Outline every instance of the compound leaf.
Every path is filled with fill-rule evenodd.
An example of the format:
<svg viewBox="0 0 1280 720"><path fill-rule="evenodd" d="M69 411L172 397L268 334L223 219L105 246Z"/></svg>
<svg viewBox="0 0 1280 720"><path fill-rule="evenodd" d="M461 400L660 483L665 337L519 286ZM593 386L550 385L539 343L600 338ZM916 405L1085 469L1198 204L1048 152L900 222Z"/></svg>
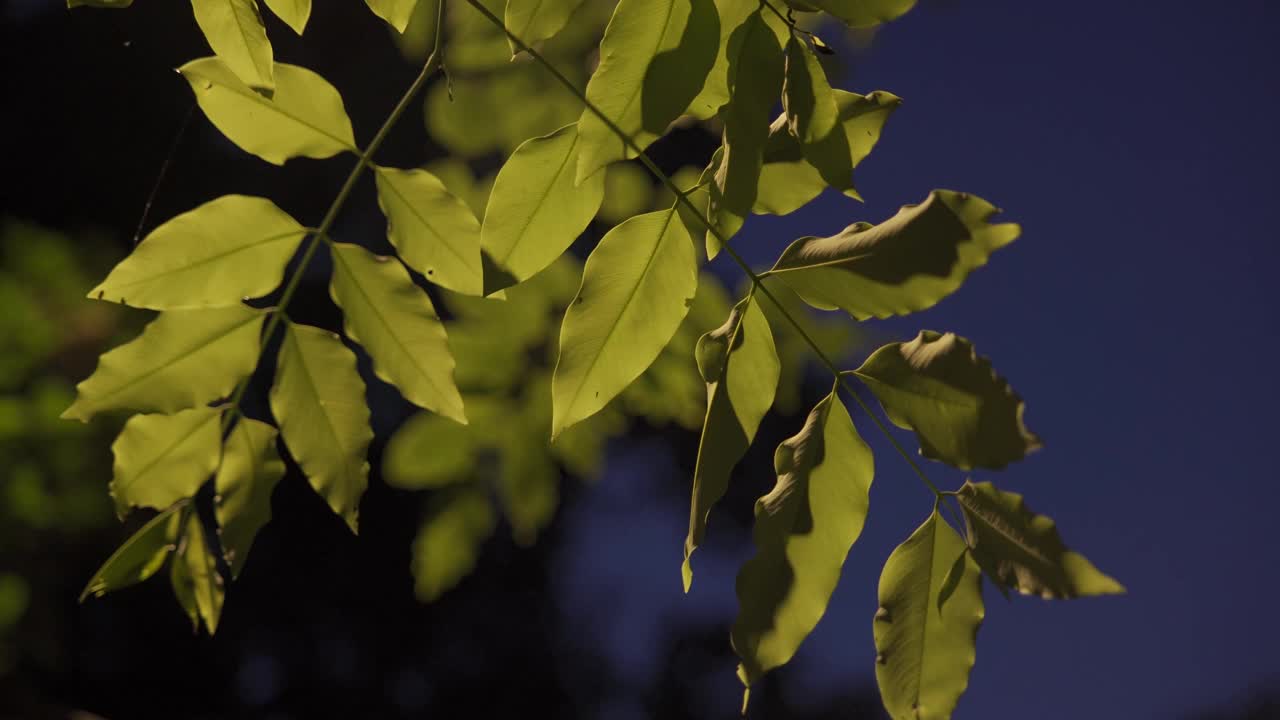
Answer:
<svg viewBox="0 0 1280 720"><path fill-rule="evenodd" d="M221 452L221 408L195 408L170 415L135 415L127 421L112 446L114 456L113 477L109 487L118 514L121 518L133 507L167 508L176 502L193 496L202 484L212 476L217 469Z"/></svg>
<svg viewBox="0 0 1280 720"><path fill-rule="evenodd" d="M186 502L179 501L150 520L124 542L104 563L88 582L80 597L81 602L91 595L97 597L145 581L161 569L178 538Z"/></svg>
<svg viewBox="0 0 1280 720"><path fill-rule="evenodd" d="M1053 519L1035 513L1027 507L1021 494L1001 491L989 482L974 483L968 480L957 495L967 523L971 552L988 577L1000 587L1048 599L1125 593L1122 585L1100 571L1084 556L1067 549L1060 537Z"/></svg>
<svg viewBox="0 0 1280 720"><path fill-rule="evenodd" d="M192 0L193 12L198 25L214 52L243 83L270 96L274 88L272 47L268 39L258 5L256 0Z"/></svg>
<svg viewBox="0 0 1280 720"><path fill-rule="evenodd" d="M1041 447L1041 440L1023 424L1024 401L1003 378L996 374L987 358L979 356L970 342L951 333L943 334L925 330L909 343L891 343L875 351L854 374L872 390L895 425L914 431L921 445L921 454L965 470L980 467L999 469Z"/></svg>
<svg viewBox="0 0 1280 720"><path fill-rule="evenodd" d="M553 407L552 438L568 427L598 412L651 365L677 330L688 311L697 287L697 261L690 236L673 209L633 217L607 233L586 261L580 290L565 315L560 338L560 351L552 385Z"/></svg>
<svg viewBox="0 0 1280 720"><path fill-rule="evenodd" d="M245 298L266 295L280 284L287 264L307 230L268 199L228 194L175 217L157 228L91 292L88 297L157 310L236 306Z"/></svg>
<svg viewBox="0 0 1280 720"><path fill-rule="evenodd" d="M921 204L904 206L895 216L877 226L857 222L831 238L804 237L790 244L767 275L785 280L808 304L821 309L842 309L858 319L899 315L926 309L958 289L969 272L985 264L991 253L1013 241L1021 233L1018 225L1011 223L992 225L988 221L998 210L981 198L963 193L935 189Z"/></svg>
<svg viewBox="0 0 1280 720"><path fill-rule="evenodd" d="M454 360L450 352L446 331L426 293L416 286L403 266L393 258L376 256L359 246L332 242L331 249L334 267L331 284L331 295L344 314L346 335L369 351L375 374L397 387L410 402L462 423L466 422L462 398L454 382Z"/></svg>
<svg viewBox="0 0 1280 720"><path fill-rule="evenodd" d="M337 514L345 520L354 533L357 529L358 506L368 481L369 465L365 455L373 436L365 396L365 386L357 371L355 354L344 346L336 334L313 327L288 323L280 349L275 380L270 395L270 405L286 445L311 484Z"/></svg>
<svg viewBox="0 0 1280 720"><path fill-rule="evenodd" d="M778 477L775 488L756 502L753 538L758 552L742 568L736 581L740 610L731 632L732 645L742 661L737 674L748 688L768 671L786 663L822 617L838 581L846 555L862 531L869 505L868 495L874 472L872 452L856 431L843 404L834 393L816 404L799 433L777 446L774 462Z"/></svg>
<svg viewBox="0 0 1280 720"><path fill-rule="evenodd" d="M175 310L162 313L134 340L101 355L97 369L89 378L77 385L77 399L60 417L88 422L98 412L119 408L166 413L207 404L229 395L239 381L255 369L260 348L260 330L267 314L243 305L233 307L197 310Z"/></svg>
<svg viewBox="0 0 1280 720"><path fill-rule="evenodd" d="M566 251L589 224L601 206L605 187L605 173L596 173L575 187L574 176L581 143L574 123L544 137L529 139L511 155L497 175L485 212L481 235L484 270L484 293L490 294L526 280L547 267Z"/></svg>
<svg viewBox="0 0 1280 720"><path fill-rule="evenodd" d="M216 502L215 515L221 531L220 539L223 552L234 579L239 576L257 532L271 519L271 495L285 473L285 466L279 455L276 444L277 430L269 424L241 417L225 440L221 463L215 477Z"/></svg>
<svg viewBox="0 0 1280 720"><path fill-rule="evenodd" d="M198 104L212 123L232 142L244 150L278 166L294 156L324 159L345 151L357 152L350 122L338 91L319 75L303 67L280 63L274 64L275 90L270 100L249 88L218 57L193 60L178 69L192 86Z"/></svg>
<svg viewBox="0 0 1280 720"><path fill-rule="evenodd" d="M375 167L379 205L388 221L388 237L406 263L434 283L451 290L470 295L482 295L483 287L481 256L481 226L469 208L460 200L449 192L437 177L423 170L405 170Z"/></svg>
<svg viewBox="0 0 1280 720"><path fill-rule="evenodd" d="M700 337L695 353L700 372L707 386L707 406L694 474L689 533L685 541L682 575L685 591L689 589L692 579L690 557L704 536L710 510L727 490L732 469L748 450L761 420L772 405L780 373L780 365L769 324L752 296L735 306L725 325Z"/></svg>
<svg viewBox="0 0 1280 720"><path fill-rule="evenodd" d="M935 509L927 520L891 554L882 571L878 589L879 605L873 625L876 650L876 676L884 706L893 720L944 720L950 717L959 698L966 689L975 658L975 638L985 614L979 568L965 552L965 543ZM947 602L940 607L940 594L948 583L952 584ZM959 556L961 572L947 578Z"/></svg>

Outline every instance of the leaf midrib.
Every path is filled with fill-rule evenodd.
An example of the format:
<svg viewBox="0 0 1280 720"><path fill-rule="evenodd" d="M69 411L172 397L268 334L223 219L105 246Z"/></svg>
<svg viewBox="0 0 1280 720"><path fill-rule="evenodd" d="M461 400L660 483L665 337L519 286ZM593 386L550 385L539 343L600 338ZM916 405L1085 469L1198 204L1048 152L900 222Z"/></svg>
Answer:
<svg viewBox="0 0 1280 720"><path fill-rule="evenodd" d="M325 406L319 390L319 385L315 380L308 365L306 355L299 340L297 328L290 323L290 332L286 333L286 338L291 342L296 353L301 374L310 390L310 395L314 400L320 415L324 420L323 424L333 438L343 457L343 466L349 466L349 460L353 454L343 441L343 437L334 426L329 413L325 411Z"/></svg>
<svg viewBox="0 0 1280 720"><path fill-rule="evenodd" d="M244 92L240 88L221 82L202 73L196 73L216 87L220 88L255 104L271 110L280 116L303 126L333 141L349 151L357 153L359 152L355 145L343 138L338 137L326 130L315 125L310 122L287 111L279 105L264 98L251 90Z"/></svg>
<svg viewBox="0 0 1280 720"><path fill-rule="evenodd" d="M382 172L382 168L377 168L376 172L384 178L388 178L384 185L389 188L396 198L424 228L426 228L435 239L438 245L445 247L460 263L462 267L466 269L469 275L474 278L479 277L472 265L468 264L468 259L460 254L428 221L399 189L389 173Z"/></svg>
<svg viewBox="0 0 1280 720"><path fill-rule="evenodd" d="M526 234L533 223L534 217L540 214L553 187L557 185L569 163L570 158L575 157L573 150L577 146L578 136L575 130L574 139L564 156L551 181L543 189L533 210L520 225L516 241L509 246L506 253L500 257L494 258L505 265L520 245ZM481 240L481 246L484 247L484 234L482 225Z"/></svg>
<svg viewBox="0 0 1280 720"><path fill-rule="evenodd" d="M304 237L309 233L306 229L300 228L289 232L265 237L251 243L233 247L213 255L207 256L185 265L169 268L161 272L140 279L124 282L116 282L111 285L117 288L124 288L157 281L161 278L195 269L204 265L222 260L238 253L260 248L290 237L296 235L300 238Z"/></svg>

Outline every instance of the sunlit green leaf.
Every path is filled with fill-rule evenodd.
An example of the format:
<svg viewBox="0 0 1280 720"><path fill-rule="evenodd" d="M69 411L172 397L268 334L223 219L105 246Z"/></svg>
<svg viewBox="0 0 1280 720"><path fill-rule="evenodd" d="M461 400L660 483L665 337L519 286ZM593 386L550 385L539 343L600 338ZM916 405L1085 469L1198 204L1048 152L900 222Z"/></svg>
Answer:
<svg viewBox="0 0 1280 720"><path fill-rule="evenodd" d="M320 76L306 68L280 63L274 65L275 90L271 99L265 98L240 81L219 58L202 58L183 65L178 71L190 82L199 105L211 122L232 142L246 151L278 166L293 157L327 158L344 151L357 152L350 122L338 91Z"/></svg>
<svg viewBox="0 0 1280 720"><path fill-rule="evenodd" d="M389 441L383 455L382 473L385 480L391 486L409 490L428 489L461 482L469 478L474 465L474 445L473 434L469 428L445 417L429 413L418 413L405 422Z"/></svg>
<svg viewBox="0 0 1280 720"><path fill-rule="evenodd" d="M239 576L258 531L271 519L271 495L285 472L285 466L279 455L276 445L277 430L268 424L242 417L226 438L221 461L215 478L216 502L215 513L218 525L221 529L220 541L233 578Z"/></svg>
<svg viewBox="0 0 1280 720"><path fill-rule="evenodd" d="M419 0L366 0L367 4L374 13L387 22L399 32L403 33L413 15ZM444 0L435 0L439 2Z"/></svg>
<svg viewBox="0 0 1280 720"><path fill-rule="evenodd" d="M815 53L800 36L793 34L787 42L783 97L784 113L791 133L798 140L804 159L817 170L828 186L842 191L852 189L852 160L847 138L842 124L836 99Z"/></svg>
<svg viewBox="0 0 1280 720"><path fill-rule="evenodd" d="M346 335L366 348L371 358L375 375L397 387L409 402L464 423L466 419L462 399L453 380L454 361L449 349L446 332L428 296L413 283L407 271L395 258L376 256L355 244L331 243L334 267L330 293L344 314Z"/></svg>
<svg viewBox="0 0 1280 720"><path fill-rule="evenodd" d="M711 187L711 216L721 236L726 239L736 234L755 203L765 146L768 139L770 118L783 86L783 62L782 49L775 31L758 10L747 18L729 39L728 85L732 99L719 110L723 121L722 156ZM708 258L714 258L721 249L719 240L710 231L706 237Z"/></svg>
<svg viewBox="0 0 1280 720"><path fill-rule="evenodd" d="M1001 491L989 482L974 483L968 480L959 492L958 497L968 525L969 541L974 557L987 575L1000 586L1048 599L1125 593L1122 585L1100 571L1084 556L1067 549L1060 537L1053 519L1035 513L1026 505L1021 494Z"/></svg>
<svg viewBox="0 0 1280 720"><path fill-rule="evenodd" d="M799 142L790 132L787 125L787 117L784 113L774 121L766 144L754 212L760 214L787 215L816 198L828 185L822 174L806 159ZM874 91L864 96L839 90L833 91L848 150L850 167L855 167L868 155L879 140L882 129L889 116L901 103L901 99L885 91ZM851 187L843 191L845 195L860 200L858 192Z"/></svg>
<svg viewBox="0 0 1280 720"><path fill-rule="evenodd" d="M280 285L287 263L308 231L266 198L227 194L165 222L145 238L126 259L117 265L102 283L89 292L89 297L145 308L161 310L239 305L242 299L265 295Z"/></svg>
<svg viewBox="0 0 1280 720"><path fill-rule="evenodd" d="M146 580L160 570L177 540L186 503L180 502L172 506L149 521L123 543L104 563L89 581L79 598L82 603L90 595L97 597Z"/></svg>
<svg viewBox="0 0 1280 720"><path fill-rule="evenodd" d="M606 176L599 172L575 187L574 176L580 143L576 125L569 125L548 136L532 139L520 146L499 171L485 213L481 236L484 265L484 292L489 294L526 280L547 267L571 245L588 225L602 203Z"/></svg>
<svg viewBox="0 0 1280 720"><path fill-rule="evenodd" d="M272 50L256 0L191 0L196 21L213 51L237 77L250 87L262 90L269 96L274 87Z"/></svg>
<svg viewBox="0 0 1280 720"><path fill-rule="evenodd" d="M527 45L533 45L553 36L566 26L584 0L508 0L505 12L505 25L512 33ZM511 42L512 55L517 55L519 51L515 43Z"/></svg>
<svg viewBox="0 0 1280 720"><path fill-rule="evenodd" d="M719 20L713 0L620 0L600 43L601 61L586 88L587 99L633 141L642 150L665 132L672 121L684 113L700 91L715 61L719 36ZM581 182L609 163L635 156L609 127L589 109L583 112L579 125L581 144L575 182Z"/></svg>
<svg viewBox="0 0 1280 720"><path fill-rule="evenodd" d="M379 204L388 221L388 237L406 263L435 284L464 294L477 295L482 294L481 245L481 226L467 206L446 190L438 178L423 170L404 170L376 167L376 180Z"/></svg>
<svg viewBox="0 0 1280 720"><path fill-rule="evenodd" d="M311 13L312 5L312 0L264 0L266 4L272 11L277 16L299 35L303 34Z"/></svg>
<svg viewBox="0 0 1280 720"><path fill-rule="evenodd" d="M917 0L783 0L789 5L799 10L808 11L822 10L853 27L869 27L893 20L910 10L915 4Z"/></svg>
<svg viewBox="0 0 1280 720"><path fill-rule="evenodd" d="M768 274L786 281L807 303L822 309L841 309L859 319L900 315L925 309L957 290L970 272L986 263L991 253L1013 241L1021 233L1018 225L1011 223L993 225L988 222L998 210L980 197L936 189L921 204L904 206L895 216L877 226L859 222L828 238L804 237L790 244Z"/></svg>
<svg viewBox="0 0 1280 720"><path fill-rule="evenodd" d="M412 570L415 580L415 593L422 602L431 602L456 585L473 570L484 542L493 534L496 520L492 505L481 488L467 487L448 494L445 499L422 523L413 544Z"/></svg>
<svg viewBox="0 0 1280 720"><path fill-rule="evenodd" d="M648 367L679 328L697 288L697 265L691 239L673 209L636 216L613 229L602 239L585 264L581 289L566 313L560 337L560 353L553 380L553 435L600 410Z"/></svg>
<svg viewBox="0 0 1280 720"><path fill-rule="evenodd" d="M914 430L920 442L922 455L967 470L977 467L999 469L1041 447L1040 439L1023 424L1025 404L1005 379L996 374L987 358L979 356L970 341L952 334L923 331L911 342L890 344L877 349L855 373L879 399L890 419L901 428Z"/></svg>
<svg viewBox="0 0 1280 720"><path fill-rule="evenodd" d="M604 200L600 207L599 216L601 221L613 224L621 223L630 217L648 210L669 208L675 196L664 198L662 202L655 205L655 188L649 172L640 163L630 162L611 164L604 175ZM680 178L673 176L679 187L687 187L688 184L680 185Z"/></svg>
<svg viewBox="0 0 1280 720"><path fill-rule="evenodd" d="M985 613L981 592L980 573L975 563L965 554L965 543L935 509L928 519L889 556L879 582L879 606L873 626L876 650L876 676L884 704L893 720L943 720L950 718L957 702L965 690L975 659L975 639ZM961 573L955 577L950 597L940 611L938 598L956 558L961 558Z"/></svg>
<svg viewBox="0 0 1280 720"><path fill-rule="evenodd" d="M176 502L192 496L217 470L221 452L221 408L196 408L169 415L136 415L128 420L112 446L114 456L113 477L109 487L118 515L122 517L133 507L167 508Z"/></svg>
<svg viewBox="0 0 1280 720"><path fill-rule="evenodd" d="M765 673L787 662L822 617L838 581L846 555L862 531L868 509L868 495L874 472L872 453L856 431L841 401L833 394L821 400L808 417L801 431L778 446L774 461L778 479L773 491L757 500L753 536L757 551L738 574L737 589L740 611L731 632L732 644L740 658L739 677L747 687L755 683Z"/></svg>
<svg viewBox="0 0 1280 720"><path fill-rule="evenodd" d="M779 377L780 366L769 325L752 296L737 305L723 326L702 336L697 345L696 356L700 372L706 384L707 406L694 474L689 533L685 541L682 571L684 587L687 593L692 580L691 555L703 538L711 509L727 490L732 469L749 448L761 420L772 404Z"/></svg>
<svg viewBox="0 0 1280 720"><path fill-rule="evenodd" d="M761 4L757 0L716 0L715 4L719 18L719 42L715 61L701 92L690 104L689 113L701 120L712 118L730 98L728 82L730 39L734 33Z"/></svg>
<svg viewBox="0 0 1280 720"><path fill-rule="evenodd" d="M345 520L352 531L356 532L359 502L367 485L369 469L365 454L372 439L364 383L357 372L355 355L343 345L337 335L309 326L288 323L279 354L276 377L270 395L270 405L288 449L312 485L334 511Z"/></svg>
<svg viewBox="0 0 1280 720"><path fill-rule="evenodd" d="M174 574L175 583L181 581L186 585L181 592L175 586L175 593L190 616L192 604L211 636L216 632L223 606L225 593L223 581L217 569L217 561L208 541L201 520L196 512L188 513L183 536L179 542L174 561L174 566L181 565L181 571Z"/></svg>
<svg viewBox="0 0 1280 720"><path fill-rule="evenodd" d="M207 404L229 395L239 381L252 372L258 360L261 326L267 314L243 305L233 307L199 310L176 310L162 313L134 340L102 355L97 369L89 378L77 385L77 399L60 417L88 422L98 412L120 408L166 413Z"/></svg>

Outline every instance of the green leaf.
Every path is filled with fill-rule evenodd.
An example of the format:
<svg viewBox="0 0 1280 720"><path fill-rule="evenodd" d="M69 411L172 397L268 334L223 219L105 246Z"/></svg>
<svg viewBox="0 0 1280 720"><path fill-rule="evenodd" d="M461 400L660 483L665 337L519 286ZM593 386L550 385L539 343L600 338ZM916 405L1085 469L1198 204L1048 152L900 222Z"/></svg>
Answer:
<svg viewBox="0 0 1280 720"><path fill-rule="evenodd" d="M112 446L114 456L113 477L109 487L118 516L122 517L133 507L167 508L176 502L191 497L217 470L221 453L221 408L196 408L169 415L136 415L128 420Z"/></svg>
<svg viewBox="0 0 1280 720"><path fill-rule="evenodd" d="M307 230L268 199L240 195L227 195L206 203L159 226L124 260L116 266L102 283L89 292L89 297L145 308L160 310L236 306L245 298L267 295L281 283L285 268Z"/></svg>
<svg viewBox="0 0 1280 720"><path fill-rule="evenodd" d="M271 519L271 495L285 473L285 466L278 453L276 444L277 430L266 423L242 417L226 438L221 462L215 478L216 500L215 516L221 531L220 539L223 552L234 579L240 575L257 532Z"/></svg>
<svg viewBox="0 0 1280 720"><path fill-rule="evenodd" d="M193 88L198 104L212 123L232 142L246 151L276 165L295 157L324 159L345 151L357 153L350 121L337 90L320 76L306 68L280 63L274 65L275 91L270 100L250 89L218 58L204 58L189 62L178 69Z"/></svg>
<svg viewBox="0 0 1280 720"><path fill-rule="evenodd" d="M344 314L346 335L369 351L375 375L398 388L406 399L417 405L462 423L466 422L462 399L454 382L454 360L449 350L447 334L427 294L415 285L404 267L393 258L376 256L357 245L332 243L330 247L334 265L330 293Z"/></svg>
<svg viewBox="0 0 1280 720"><path fill-rule="evenodd" d="M300 36L303 34L311 13L312 5L312 0L263 0L273 13L283 21Z"/></svg>
<svg viewBox="0 0 1280 720"><path fill-rule="evenodd" d="M799 141L790 133L785 112L777 118L772 125L765 149L754 213L784 215L793 212L819 196L829 185L815 166L806 160ZM864 96L839 90L833 91L848 150L850 167L855 168L871 151L879 140L882 129L890 114L900 106L902 99L883 91L874 91ZM857 191L851 187L843 193L853 199L862 200Z"/></svg>
<svg viewBox="0 0 1280 720"><path fill-rule="evenodd" d="M1087 558L1066 548L1052 519L1035 513L1025 504L1021 494L1001 491L989 482L974 483L968 480L957 495L967 523L971 552L983 570L998 586L1049 599L1125 593L1122 585L1096 568Z"/></svg>
<svg viewBox="0 0 1280 720"><path fill-rule="evenodd" d="M435 284L468 295L481 295L483 288L481 257L481 225L467 206L446 190L438 178L424 170L405 170L375 167L379 205L388 220L388 237L406 263Z"/></svg>
<svg viewBox="0 0 1280 720"><path fill-rule="evenodd" d="M711 216L719 233L727 240L738 231L754 205L772 113L783 86L782 49L775 31L757 10L730 37L728 78L731 100L719 110L724 123L722 142L723 154L711 187ZM709 231L706 237L708 259L714 258L721 249L720 241Z"/></svg>
<svg viewBox="0 0 1280 720"><path fill-rule="evenodd" d="M697 290L697 263L690 236L673 209L636 216L608 232L586 261L581 288L565 315L560 338L560 352L553 380L553 439L564 429L598 412L651 365L679 327Z"/></svg>
<svg viewBox="0 0 1280 720"><path fill-rule="evenodd" d="M894 720L943 720L950 718L957 702L966 689L975 658L976 635L985 614L979 569L966 555L964 542L935 509L926 521L889 556L879 582L879 606L873 625L876 649L876 678L886 710ZM939 610L939 598L958 555L962 572L954 577L950 600Z"/></svg>
<svg viewBox="0 0 1280 720"><path fill-rule="evenodd" d="M87 584L80 597L81 602L91 595L97 597L147 580L160 570L177 540L186 503L180 501L151 519L121 545L104 563Z"/></svg>
<svg viewBox="0 0 1280 720"><path fill-rule="evenodd" d="M415 580L415 593L420 601L431 602L456 585L473 570L484 543L493 533L496 519L491 503L482 490L475 487L466 487L447 495L444 504L436 509L421 525L413 544L412 570Z"/></svg>
<svg viewBox="0 0 1280 720"><path fill-rule="evenodd" d="M510 524L515 541L522 546L531 546L553 518L559 502L559 470L549 454L545 438L546 422L534 426L526 424L508 435L502 443L502 460L496 488L499 501Z"/></svg>
<svg viewBox="0 0 1280 720"><path fill-rule="evenodd" d="M700 372L706 384L707 406L694 474L689 531L685 544L682 574L685 592L689 589L692 579L690 557L703 538L711 509L727 490L732 469L748 450L761 420L772 405L780 373L780 364L768 322L751 296L735 306L725 325L700 337L695 353Z"/></svg>
<svg viewBox="0 0 1280 720"><path fill-rule="evenodd" d="M604 198L599 211L599 220L611 224L616 224L644 211L669 207L675 196L667 192L660 202L655 203L655 187L650 172L637 162L625 162L610 165L604 175ZM680 178L672 176L673 181L680 183ZM677 185L686 186L693 183Z"/></svg>
<svg viewBox="0 0 1280 720"><path fill-rule="evenodd" d="M338 515L356 532L359 502L367 485L369 469L366 453L373 436L365 396L365 386L356 369L356 357L335 334L313 327L288 323L279 354L276 378L270 394L270 405L288 449L312 485Z"/></svg>
<svg viewBox="0 0 1280 720"><path fill-rule="evenodd" d="M366 0L367 4L373 12L395 28L397 32L403 33L412 17L419 0ZM444 0L435 0L439 2Z"/></svg>
<svg viewBox="0 0 1280 720"><path fill-rule="evenodd" d="M778 479L773 491L757 500L753 536L757 551L738 574L737 589L740 611L731 633L733 647L742 660L737 673L748 688L770 670L787 663L821 618L838 581L846 555L862 531L868 509L868 495L874 472L872 452L856 431L844 406L833 393L822 400L810 413L801 431L778 446L774 461Z"/></svg>
<svg viewBox="0 0 1280 720"><path fill-rule="evenodd" d="M852 189L852 159L847 137L842 126L836 99L817 57L806 42L794 33L787 42L783 97L784 113L791 133L798 140L804 159L817 170L827 185L841 191Z"/></svg>
<svg viewBox="0 0 1280 720"><path fill-rule="evenodd" d="M925 330L908 343L892 343L876 350L854 374L877 396L890 419L900 427L914 431L921 445L921 454L964 470L980 467L999 469L1041 447L1043 443L1023 424L1024 401L1003 378L996 374L987 358L979 356L970 342L951 333L943 334Z"/></svg>
<svg viewBox="0 0 1280 720"><path fill-rule="evenodd" d="M429 413L418 413L409 419L389 440L383 455L382 472L387 484L401 489L416 490L436 488L469 480L474 466L473 456L475 445L471 429L447 418Z"/></svg>
<svg viewBox="0 0 1280 720"><path fill-rule="evenodd" d="M195 627L197 614L211 635L216 632L224 602L225 592L222 578L217 569L215 556L206 537L204 529L197 513L193 512L187 515L185 533L179 544L174 562L174 573L175 593L193 621ZM179 582L184 585L180 591L177 586Z"/></svg>
<svg viewBox="0 0 1280 720"><path fill-rule="evenodd" d="M799 10L806 11L822 10L853 27L869 27L893 20L909 11L915 4L917 0L783 0L789 5Z"/></svg>
<svg viewBox="0 0 1280 720"><path fill-rule="evenodd" d="M686 111L700 91L716 59L720 25L713 0L620 0L600 43L600 63L586 86L587 99L631 139L641 151L665 132L670 124ZM579 121L581 144L575 181L580 183L608 163L636 156L603 121L587 108Z"/></svg>
<svg viewBox="0 0 1280 720"><path fill-rule="evenodd" d="M567 24L584 0L508 0L505 12L505 26L517 37L527 45L532 46L559 33ZM518 55L519 50L515 43L510 41L512 56Z"/></svg>
<svg viewBox="0 0 1280 720"><path fill-rule="evenodd" d="M77 399L60 417L88 422L96 413L119 408L166 413L207 404L229 395L240 380L254 370L260 349L260 331L267 314L243 305L233 307L201 310L178 310L161 313L135 340L101 355L97 369L89 378L77 385Z"/></svg>
<svg viewBox="0 0 1280 720"><path fill-rule="evenodd" d="M574 176L580 143L576 125L569 125L550 135L529 140L520 146L499 171L485 212L480 241L484 265L484 293L489 294L526 280L547 267L571 245L589 224L600 207L604 196L605 174L597 173L575 187Z"/></svg>
<svg viewBox="0 0 1280 720"><path fill-rule="evenodd" d="M270 97L274 87L272 47L267 37L265 28L256 0L191 0L195 19L213 51L238 78L250 87L263 91Z"/></svg>
<svg viewBox="0 0 1280 720"><path fill-rule="evenodd" d="M730 37L745 22L752 13L760 8L759 0L716 0L716 7L719 17L719 42L714 65L708 75L701 92L690 104L689 113L702 121L714 116L722 106L729 102L730 96L728 82Z"/></svg>
<svg viewBox="0 0 1280 720"><path fill-rule="evenodd" d="M821 309L842 309L858 319L899 315L926 309L956 290L971 271L985 264L991 253L1013 241L1021 231L1014 223L988 224L998 209L980 198L964 193L935 190L921 204L904 206L894 217L876 226L858 222L833 237L804 237L790 244L767 275L785 280L808 304Z"/></svg>

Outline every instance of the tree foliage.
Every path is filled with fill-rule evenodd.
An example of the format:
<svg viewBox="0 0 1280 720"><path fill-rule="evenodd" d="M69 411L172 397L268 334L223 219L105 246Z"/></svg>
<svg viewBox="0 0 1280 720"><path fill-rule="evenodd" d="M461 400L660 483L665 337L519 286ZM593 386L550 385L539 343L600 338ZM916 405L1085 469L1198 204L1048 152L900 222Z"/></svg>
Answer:
<svg viewBox="0 0 1280 720"><path fill-rule="evenodd" d="M834 236L798 238L765 271L751 269L730 242L753 214L790 214L829 188L857 201L853 171L874 146L900 100L886 91L857 94L832 87L809 12L855 28L887 22L910 10L914 0L453 0L366 0L394 30L406 55L426 56L420 73L370 140L358 142L338 89L309 69L276 61L258 0L193 1L193 16L215 54L178 67L208 121L237 146L271 164L354 155L347 181L314 226L294 219L266 198L227 194L163 223L88 296L160 313L137 339L103 355L63 417L87 421L102 411L134 410L116 442L112 493L121 516L138 507L159 510L91 579L84 593L98 595L147 579L168 563L174 594L194 624L216 631L227 582L240 573L289 457L353 533L369 477L370 413L356 349L370 357L372 373L423 410L390 439L385 479L402 488L429 490L436 499L412 547L417 593L431 601L465 577L502 512L521 542L532 543L555 511L561 469L584 474L600 463L604 442L635 415L701 429L682 572L686 591L693 579L692 556L769 408L793 396L805 353L831 371L832 389L775 453L776 487L756 502L755 553L737 577L740 612L730 635L744 686L788 661L819 622L868 516L875 462L853 419L864 416L891 433L851 384L859 381L879 400L890 422L915 434L922 456L962 470L1003 468L1042 445L1023 422L1024 401L967 339L933 331L876 349L856 371L839 369L805 307L842 311L856 320L912 314L941 302L1021 232L1015 223L992 223L997 207L964 191L936 190L879 224L856 222ZM1004 590L1060 598L1123 592L1121 586L1064 545L1052 521L987 481L941 491L908 453L901 457L933 494L931 514L885 562L874 624L876 677L893 718L948 718L967 684L983 610L982 577ZM396 168L372 160L408 105L425 92L427 129L457 157L428 168ZM372 174L392 256L334 239L334 223L364 175ZM720 134L720 147L703 168L668 175L645 152L676 124L699 121ZM327 254L331 297L343 314L342 334L297 322L287 313L303 274ZM735 304L700 267L722 252L741 268L748 288ZM245 401L254 369L270 367L269 417L247 417ZM265 6L297 34L307 30L311 0L265 0ZM592 224L612 225L581 264L567 251ZM496 152L504 159L495 178L476 181L464 160ZM68 6L127 7L130 0L69 0ZM948 507L966 519L963 537L944 517ZM646 173L664 186L656 200L648 192ZM458 77L431 84L442 67ZM212 512L198 512L211 485Z"/></svg>

